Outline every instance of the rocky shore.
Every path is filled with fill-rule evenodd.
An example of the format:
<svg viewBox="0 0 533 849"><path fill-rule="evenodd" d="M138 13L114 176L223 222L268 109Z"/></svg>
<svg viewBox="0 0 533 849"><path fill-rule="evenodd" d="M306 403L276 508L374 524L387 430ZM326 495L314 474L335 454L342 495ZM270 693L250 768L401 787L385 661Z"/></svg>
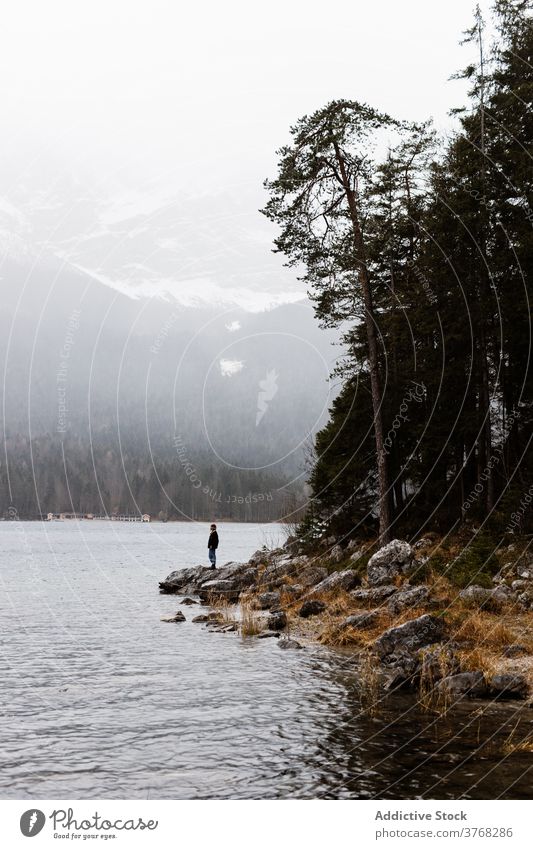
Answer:
<svg viewBox="0 0 533 849"><path fill-rule="evenodd" d="M530 701L533 693L533 557L512 545L496 552L501 564L489 587L473 583L459 590L446 579L446 568L439 575L430 567L438 544L434 538L424 538L413 544L397 539L369 555L370 545L359 546L353 543L344 548L329 539L314 556L295 550L296 542L289 540L282 549L257 551L247 563L230 562L215 571L201 566L174 571L159 585L161 593L185 596L179 606L189 606L198 601L212 610L192 620L215 631L234 631L253 639L277 638L281 649L299 649L314 642L353 648L354 659L380 689L411 688L428 707L443 710L459 698L519 699ZM174 615L163 619L170 622L186 621L181 609Z"/></svg>

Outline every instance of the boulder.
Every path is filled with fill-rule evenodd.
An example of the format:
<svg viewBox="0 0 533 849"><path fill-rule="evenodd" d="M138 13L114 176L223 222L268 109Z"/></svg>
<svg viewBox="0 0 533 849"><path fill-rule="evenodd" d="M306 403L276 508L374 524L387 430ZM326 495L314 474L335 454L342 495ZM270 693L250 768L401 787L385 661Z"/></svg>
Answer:
<svg viewBox="0 0 533 849"><path fill-rule="evenodd" d="M264 631L257 635L258 640L259 639L264 639L272 637L279 638L280 636L279 632L277 631Z"/></svg>
<svg viewBox="0 0 533 849"><path fill-rule="evenodd" d="M523 675L515 673L501 673L495 675L490 679L489 684L490 694L498 698L515 699L524 699L528 696L529 688L528 683L526 679Z"/></svg>
<svg viewBox="0 0 533 849"><path fill-rule="evenodd" d="M493 600L493 594L494 590L475 585L471 585L462 590L459 594L459 599L465 603L468 607L491 607Z"/></svg>
<svg viewBox="0 0 533 849"><path fill-rule="evenodd" d="M348 591L352 589L359 581L359 576L354 570L348 569L342 571L334 572L325 578L313 588L313 592L331 592L338 589L342 589Z"/></svg>
<svg viewBox="0 0 533 849"><path fill-rule="evenodd" d="M317 615L324 611L327 608L324 602L317 600L306 600L303 604L298 612L298 615L303 618L308 618L312 616Z"/></svg>
<svg viewBox="0 0 533 849"><path fill-rule="evenodd" d="M280 588L280 593L283 593L295 598L303 592L303 586L299 585L282 584Z"/></svg>
<svg viewBox="0 0 533 849"><path fill-rule="evenodd" d="M367 578L370 586L377 586L390 584L392 579L399 575L407 575L411 572L414 556L413 549L406 541L394 540L383 547L370 558L367 567Z"/></svg>
<svg viewBox="0 0 533 849"><path fill-rule="evenodd" d="M212 579L213 575L213 570L209 567L198 566L174 571L163 581L159 583L160 592L164 594L178 594L188 593L195 594L203 581Z"/></svg>
<svg viewBox="0 0 533 849"><path fill-rule="evenodd" d="M355 601L362 604L374 605L379 604L397 592L398 588L394 585L386 585L381 587L371 588L365 588L354 590L350 594Z"/></svg>
<svg viewBox="0 0 533 849"><path fill-rule="evenodd" d="M220 621L223 617L222 613L214 611L207 614L202 614L195 616L192 620L193 623L203 623Z"/></svg>
<svg viewBox="0 0 533 849"><path fill-rule="evenodd" d="M415 619L407 621L401 625L389 628L374 642L373 648L379 657L383 658L400 650L406 650L411 652L442 640L446 631L446 626L442 619L429 614L426 614Z"/></svg>
<svg viewBox="0 0 533 849"><path fill-rule="evenodd" d="M402 588L389 599L388 606L389 612L393 615L397 615L409 608L422 604L429 599L430 589L427 585L420 585L415 587Z"/></svg>
<svg viewBox="0 0 533 849"><path fill-rule="evenodd" d="M278 606L280 603L280 593L275 591L262 593L257 599L257 607L262 610L270 609L270 608Z"/></svg>
<svg viewBox="0 0 533 849"><path fill-rule="evenodd" d="M184 615L181 611L177 611L174 615L165 615L160 617L160 621L167 622L182 622L186 621L186 617Z"/></svg>
<svg viewBox="0 0 533 849"><path fill-rule="evenodd" d="M277 611L269 616L267 620L267 628L272 631L276 631L283 630L287 625L287 617L284 611Z"/></svg>
<svg viewBox="0 0 533 849"><path fill-rule="evenodd" d="M288 576L294 575L297 571L297 567L294 563L294 561L289 558L280 561L270 563L261 575L261 583L272 590L278 587L283 583L283 579Z"/></svg>
<svg viewBox="0 0 533 849"><path fill-rule="evenodd" d="M207 595L209 591L224 593L230 591L237 594L254 583L257 578L257 569L247 564L231 562L214 571L211 567L201 566L177 570L171 573L164 581L159 584L160 592L167 594Z"/></svg>
<svg viewBox="0 0 533 849"><path fill-rule="evenodd" d="M298 581L305 589L316 585L323 581L328 575L327 569L320 566L309 566L298 575Z"/></svg>
<svg viewBox="0 0 533 849"><path fill-rule="evenodd" d="M194 605L199 603L195 600L188 597L186 597L181 600L180 604L185 605Z"/></svg>
<svg viewBox="0 0 533 849"><path fill-rule="evenodd" d="M264 549L257 550L248 561L249 565L256 567L260 565L265 564L269 561L270 557L270 552L266 548L262 548Z"/></svg>
<svg viewBox="0 0 533 849"><path fill-rule="evenodd" d="M293 639L280 639L278 643L279 648L284 650L289 649L300 649L302 648L301 644L297 641Z"/></svg>
<svg viewBox="0 0 533 849"><path fill-rule="evenodd" d="M454 699L465 697L472 698L480 698L487 695L488 690L484 674L480 669L475 671L464 672L445 677L441 680L437 686L440 692Z"/></svg>
<svg viewBox="0 0 533 849"><path fill-rule="evenodd" d="M372 610L350 615L341 623L341 628L353 628L359 630L363 630L371 627L375 624L380 612L379 610Z"/></svg>

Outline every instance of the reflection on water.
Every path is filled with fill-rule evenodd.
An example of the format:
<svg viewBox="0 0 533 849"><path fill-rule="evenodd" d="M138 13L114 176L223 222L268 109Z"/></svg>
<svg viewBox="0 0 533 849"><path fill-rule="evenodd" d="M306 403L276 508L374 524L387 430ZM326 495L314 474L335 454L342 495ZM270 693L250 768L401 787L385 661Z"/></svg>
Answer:
<svg viewBox="0 0 533 849"><path fill-rule="evenodd" d="M176 611L178 599L157 594L157 582L173 568L201 562L207 538L207 526L179 524L128 525L69 523L1 523L2 737L0 747L0 796L54 798L418 798L531 798L533 754L504 754L503 742L517 723L517 739L532 731L533 712L521 705L464 704L442 721L420 711L409 696L387 696L375 717L362 714L352 656L320 648L281 653L274 640L243 640L236 634L212 634L190 620L200 609L184 607L185 624L160 623L160 614ZM221 561L247 558L265 539L263 527L236 524L223 527Z"/></svg>

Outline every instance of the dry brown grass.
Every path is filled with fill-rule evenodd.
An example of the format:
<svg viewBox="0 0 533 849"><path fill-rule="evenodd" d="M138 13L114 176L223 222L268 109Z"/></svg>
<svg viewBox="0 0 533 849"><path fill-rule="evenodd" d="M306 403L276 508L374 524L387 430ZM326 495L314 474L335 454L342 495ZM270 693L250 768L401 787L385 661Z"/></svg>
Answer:
<svg viewBox="0 0 533 849"><path fill-rule="evenodd" d="M450 653L444 648L437 650L432 646L421 651L421 665L419 687L419 703L423 709L445 717L451 701L449 690L437 687L438 682L453 673L453 662Z"/></svg>
<svg viewBox="0 0 533 849"><path fill-rule="evenodd" d="M220 613L220 621L229 624L235 622L235 609L234 605L230 605L226 597L219 594L208 594L208 603L210 607L215 608L218 613Z"/></svg>
<svg viewBox="0 0 533 849"><path fill-rule="evenodd" d="M487 650L482 647L477 647L470 650L460 650L457 652L461 665L462 671L474 671L481 670L488 678L495 674L498 664L498 658L496 654Z"/></svg>
<svg viewBox="0 0 533 849"><path fill-rule="evenodd" d="M370 650L362 651L359 657L358 675L359 685L359 694L362 711L370 716L376 715L381 698L381 681L379 667L375 657Z"/></svg>
<svg viewBox="0 0 533 849"><path fill-rule="evenodd" d="M254 636L261 632L262 629L260 621L254 609L254 598L250 595L241 595L239 602L240 612L240 628L241 636Z"/></svg>
<svg viewBox="0 0 533 849"><path fill-rule="evenodd" d="M494 652L500 651L505 646L514 642L515 638L514 632L508 624L500 618L484 611L472 611L465 614L461 612L456 618L452 632L453 639L459 642L474 644L478 648Z"/></svg>
<svg viewBox="0 0 533 849"><path fill-rule="evenodd" d="M515 753L533 753L533 732L531 732L521 739L518 739L518 721L502 745L502 752L507 755Z"/></svg>

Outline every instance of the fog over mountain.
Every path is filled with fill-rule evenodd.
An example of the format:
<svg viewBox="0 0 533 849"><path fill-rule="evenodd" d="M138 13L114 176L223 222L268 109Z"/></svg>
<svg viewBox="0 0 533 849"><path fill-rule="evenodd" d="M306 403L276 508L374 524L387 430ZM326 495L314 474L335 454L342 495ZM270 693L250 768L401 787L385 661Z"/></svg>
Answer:
<svg viewBox="0 0 533 849"><path fill-rule="evenodd" d="M197 518L212 515L247 518L273 517L303 494L305 449L317 428L323 424L334 391L328 379L338 350L331 345L333 337L319 328L308 303L287 304L264 311L247 311L238 305L185 306L172 296L131 297L53 257L36 257L29 248L5 254L2 269L1 351L5 448L1 471L1 510L13 505L22 515L66 511L99 512L147 512ZM268 501L251 500L258 493L268 493Z"/></svg>

